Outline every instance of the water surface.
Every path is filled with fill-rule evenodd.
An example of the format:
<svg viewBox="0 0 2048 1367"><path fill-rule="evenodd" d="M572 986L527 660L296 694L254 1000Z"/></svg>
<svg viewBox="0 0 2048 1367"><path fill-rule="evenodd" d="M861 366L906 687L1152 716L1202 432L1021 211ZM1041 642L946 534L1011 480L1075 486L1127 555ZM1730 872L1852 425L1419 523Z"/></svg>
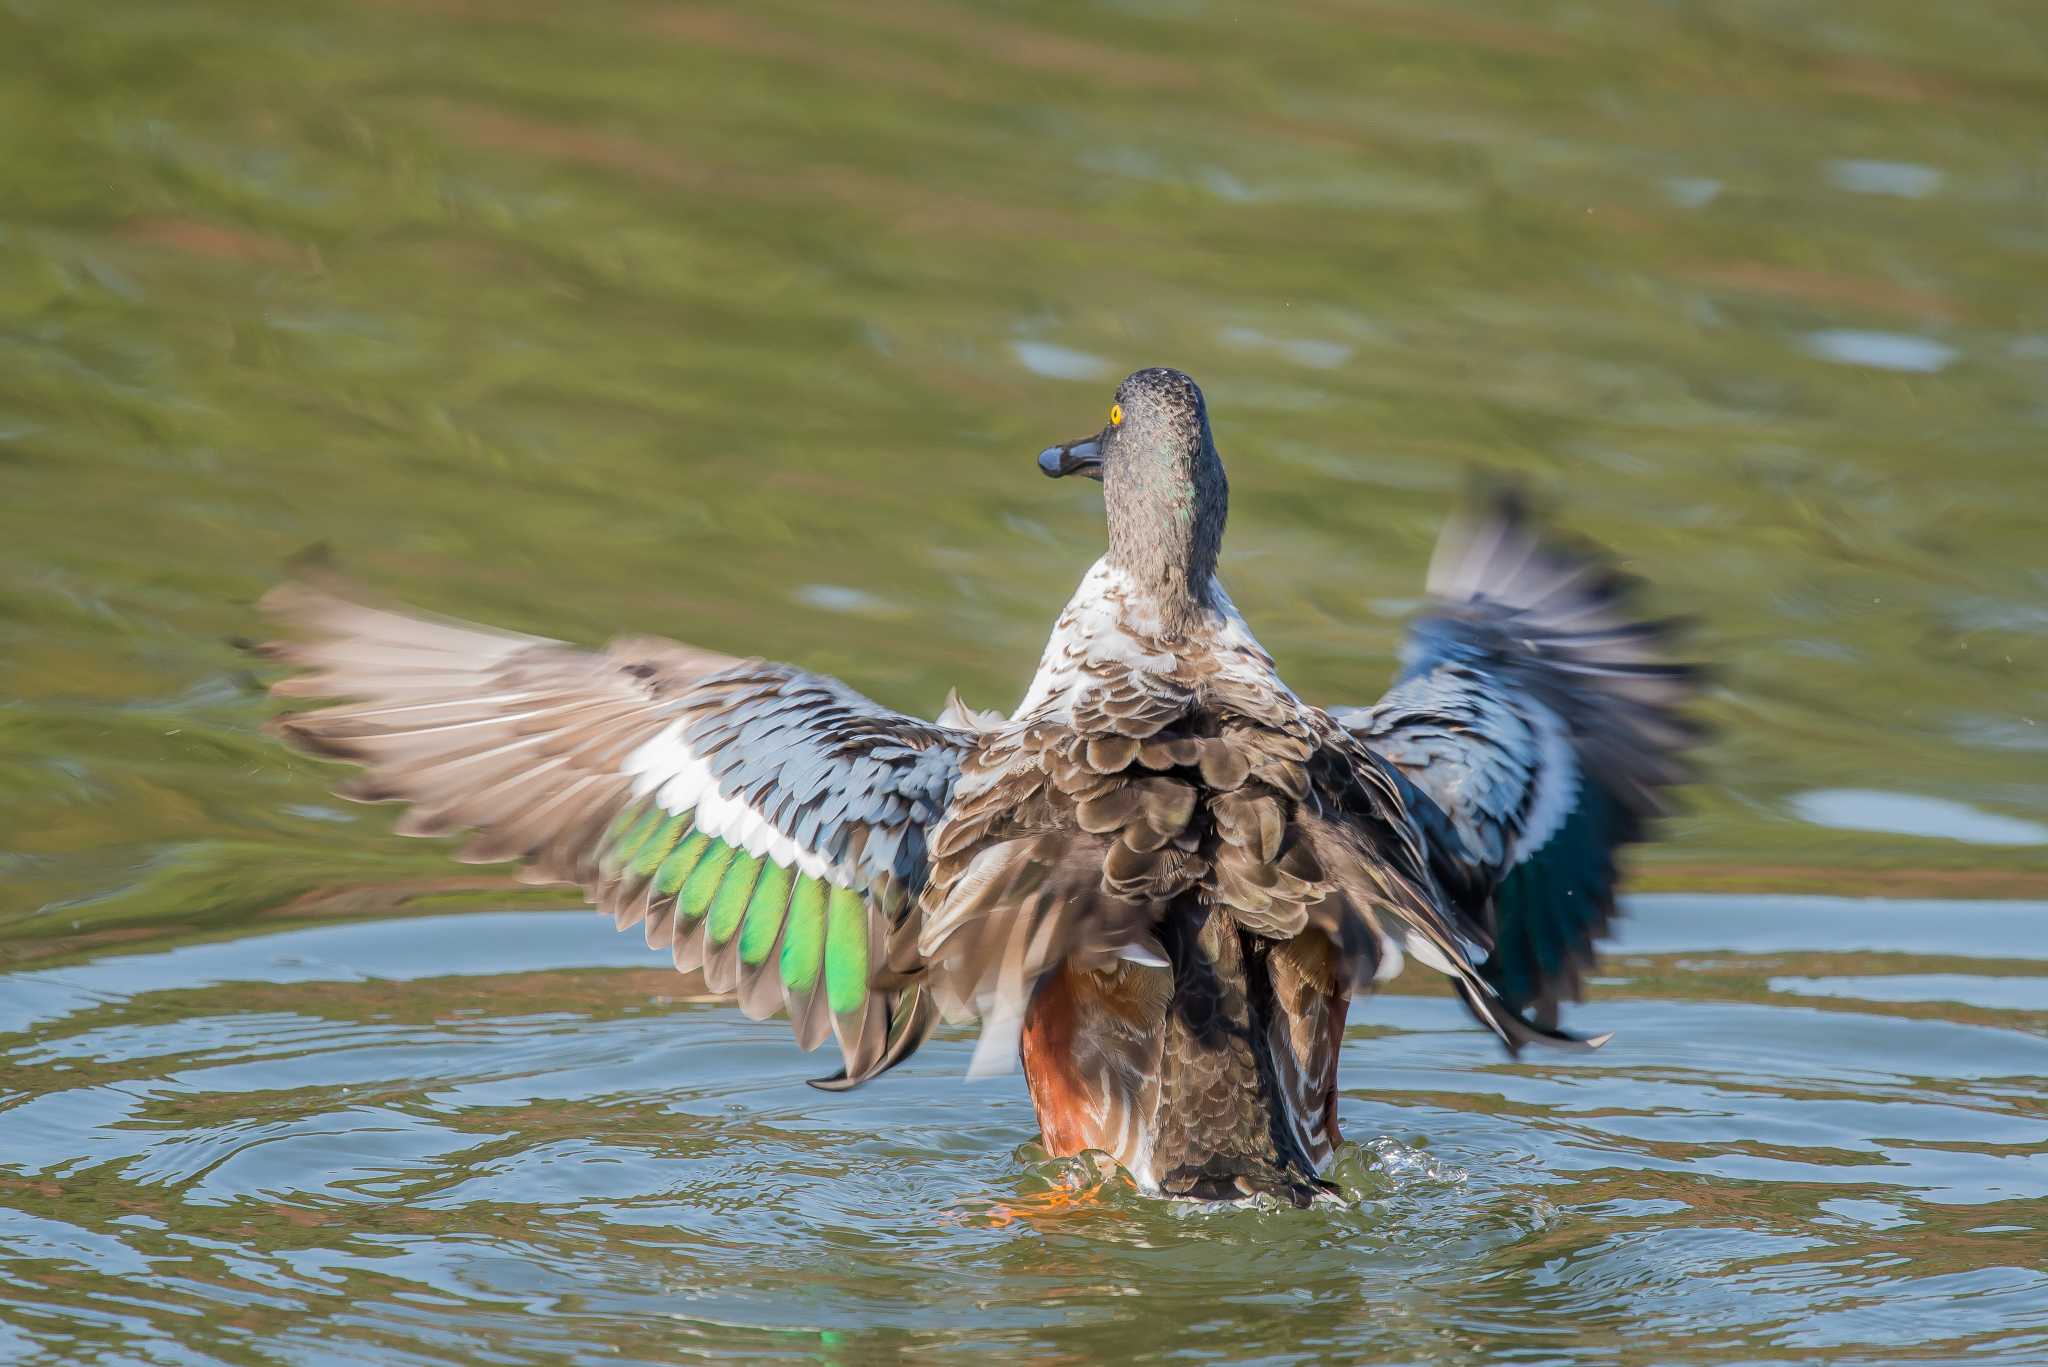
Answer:
<svg viewBox="0 0 2048 1367"><path fill-rule="evenodd" d="M0 1309L20 1343L69 1360L550 1360L557 1357L838 1359L911 1346L948 1358L985 1347L1110 1359L1156 1352L1239 1359L1735 1361L1774 1355L1892 1361L1907 1346L2024 1363L2048 1347L2048 1128L2039 1085L2048 1068L2048 904L1963 906L1778 898L1773 917L1824 952L1758 946L1746 898L1640 898L1591 1018L1618 1038L1595 1057L1507 1064L1442 991L1413 977L1358 1012L1346 1050L1344 1199L1316 1212L1178 1209L1033 1153L1031 1108L1014 1079L964 1081L971 1039L948 1031L896 1075L847 1097L823 1098L801 1080L829 1069L791 1049L781 1025L665 995L677 980L589 912L482 913L327 924L13 974L0 1048L8 1077L9 1177L0 1238L19 1272ZM2001 959L1983 957L1983 922L2001 926Z"/></svg>
<svg viewBox="0 0 2048 1367"><path fill-rule="evenodd" d="M0 4L0 933L0 1359L180 1363L1037 1357L1623 1363L2048 1359L2043 1187L2048 565L2039 528L2048 432L2047 22L2033 0L1828 6L1287 0L1253 10L1198 0L536 3L496 0ZM895 706L1010 705L1101 534L1096 491L1042 481L1034 452L1097 426L1117 374L1164 362L1203 380L1232 477L1231 591L1305 696L1358 704L1382 687L1436 527L1479 465L1523 475L1577 528L1620 547L1718 664L1707 782L1636 869L1644 897L1578 1024L1618 1035L1593 1059L1505 1061L1421 975L1358 1014L1347 1048L1345 1204L1309 1214L1174 1211L1035 1159L1021 1085L960 1079L970 1042L948 1034L884 1084L824 1099L780 1027L692 1000L628 938L328 797L333 772L274 750L259 681L231 645L289 556L322 542L359 578L424 606L585 641L645 629L830 670Z"/></svg>

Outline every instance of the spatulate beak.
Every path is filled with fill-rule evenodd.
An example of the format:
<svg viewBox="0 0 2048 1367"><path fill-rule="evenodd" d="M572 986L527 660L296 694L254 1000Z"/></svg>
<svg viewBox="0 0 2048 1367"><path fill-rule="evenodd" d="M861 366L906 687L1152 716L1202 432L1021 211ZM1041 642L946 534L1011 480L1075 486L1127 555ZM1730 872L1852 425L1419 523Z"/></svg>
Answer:
<svg viewBox="0 0 2048 1367"><path fill-rule="evenodd" d="M1101 436L1096 435L1046 448L1038 457L1039 468L1047 477L1058 478L1077 474L1100 481L1103 469Z"/></svg>

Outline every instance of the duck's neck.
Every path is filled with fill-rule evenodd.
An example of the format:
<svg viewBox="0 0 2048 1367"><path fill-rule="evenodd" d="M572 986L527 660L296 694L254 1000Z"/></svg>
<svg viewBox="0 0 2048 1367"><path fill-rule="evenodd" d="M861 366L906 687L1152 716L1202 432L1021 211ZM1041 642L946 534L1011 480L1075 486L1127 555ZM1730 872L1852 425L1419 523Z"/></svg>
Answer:
<svg viewBox="0 0 2048 1367"><path fill-rule="evenodd" d="M1228 488L1221 461L1205 431L1200 448L1183 457L1127 462L1105 486L1109 536L1108 562L1127 575L1131 588L1144 596L1168 634L1188 635L1217 608L1212 589L1227 516Z"/></svg>

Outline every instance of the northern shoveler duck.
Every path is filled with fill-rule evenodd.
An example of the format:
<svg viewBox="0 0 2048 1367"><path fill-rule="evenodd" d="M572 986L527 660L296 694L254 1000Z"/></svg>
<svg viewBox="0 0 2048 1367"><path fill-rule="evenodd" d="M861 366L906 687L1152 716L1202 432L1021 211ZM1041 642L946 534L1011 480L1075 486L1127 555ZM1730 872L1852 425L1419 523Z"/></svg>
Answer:
<svg viewBox="0 0 2048 1367"><path fill-rule="evenodd" d="M1448 530L1430 571L1433 611L1414 627L1395 686L1373 707L1319 709L1288 688L1216 577L1228 491L1201 390L1182 372L1147 368L1125 378L1100 432L1041 453L1043 473L1102 482L1109 544L1057 621L1030 690L1010 718L970 711L954 698L935 722L897 713L820 674L649 638L619 639L601 651L365 605L329 587L288 583L265 600L290 639L265 650L298 669L275 692L355 701L281 716L275 726L303 750L365 766L345 796L410 804L402 834L474 833L459 858L522 862L528 881L570 883L756 1018L784 1010L806 1050L835 1035L844 1068L818 1086L852 1088L908 1058L940 1019L981 1021L975 1071L1021 1063L1051 1153L1108 1152L1146 1192L1217 1201L1264 1193L1306 1204L1337 1142L1336 1071L1348 1003L1415 960L1447 976L1472 1014L1506 1044L1594 1045L1556 1028L1615 910L1616 849L1642 837L1668 786L1683 779L1695 671L1665 659L1666 625L1630 617L1627 583L1597 554L1555 542L1510 495Z"/></svg>

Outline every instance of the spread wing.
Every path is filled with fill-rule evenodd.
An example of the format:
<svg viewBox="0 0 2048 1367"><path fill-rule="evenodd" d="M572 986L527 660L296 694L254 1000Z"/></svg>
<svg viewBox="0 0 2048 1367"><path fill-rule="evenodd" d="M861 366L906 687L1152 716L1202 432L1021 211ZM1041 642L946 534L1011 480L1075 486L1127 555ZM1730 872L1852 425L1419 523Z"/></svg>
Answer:
<svg viewBox="0 0 2048 1367"><path fill-rule="evenodd" d="M890 938L911 918L926 874L926 834L944 810L972 733L890 712L835 680L781 664L741 660L653 638L620 639L601 651L365 605L328 588L289 583L262 603L290 637L261 651L297 670L272 689L281 696L355 700L277 717L273 727L301 750L365 766L343 796L411 804L396 829L412 836L473 832L458 857L471 862L522 861L526 881L575 883L623 928L642 925L647 941L757 1018L785 1009L804 1049L836 1034L845 1068L822 1086L851 1086L901 1061L928 1034L936 1013L920 982L876 983Z"/></svg>
<svg viewBox="0 0 2048 1367"><path fill-rule="evenodd" d="M1553 1025L1560 1000L1576 1000L1596 942L1616 914L1617 851L1648 836L1648 823L1664 810L1668 789L1690 776L1685 754L1702 732L1684 710L1699 688L1700 670L1667 658L1673 623L1638 619L1632 605L1634 587L1596 548L1570 546L1543 533L1516 495L1502 492L1478 516L1461 518L1446 529L1429 571L1433 611L1411 628L1400 678L1377 705L1333 714L1420 790L1440 875L1491 950L1483 974L1508 1008Z"/></svg>

